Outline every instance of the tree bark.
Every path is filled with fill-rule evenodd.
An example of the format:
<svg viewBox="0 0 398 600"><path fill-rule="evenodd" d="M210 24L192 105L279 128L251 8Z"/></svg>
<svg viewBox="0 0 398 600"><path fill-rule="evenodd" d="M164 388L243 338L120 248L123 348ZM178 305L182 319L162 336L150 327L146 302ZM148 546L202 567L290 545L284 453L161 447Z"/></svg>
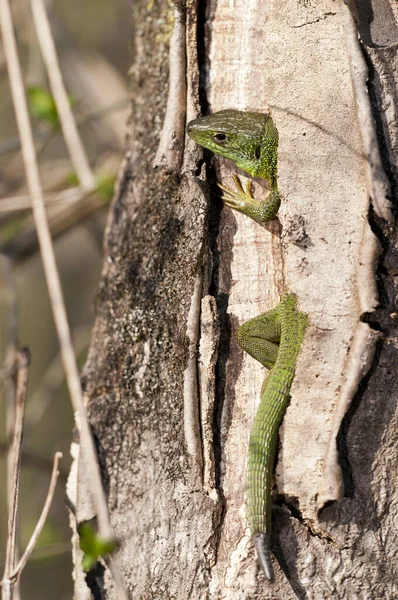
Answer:
<svg viewBox="0 0 398 600"><path fill-rule="evenodd" d="M133 6L132 114L129 127L129 147L106 230L104 265L96 303L96 321L84 378L90 420L95 434L114 528L121 546L116 555L131 599L347 598L397 598L397 522L398 518L396 441L396 300L397 238L389 203L396 202L397 163L397 28L387 24L398 15L394 0L379 6L380 15L370 23L363 3L320 2L247 1L189 2L186 10L139 0ZM277 581L269 586L260 572L247 525L245 502L246 459L248 438L265 373L258 363L241 353L233 338L237 325L275 306L283 289L294 291L310 319L280 437L273 511L273 547ZM270 232L245 217L222 208L215 193L215 177L229 185L231 166L225 161L211 159L184 136L183 124L201 112L232 108L264 111L270 106L280 133L279 186L284 198L280 214L280 228ZM84 582L76 556L76 598L116 598L110 575L102 568ZM85 483L84 458L77 456L70 486L78 521L93 516ZM255 183L257 196L265 192Z"/></svg>

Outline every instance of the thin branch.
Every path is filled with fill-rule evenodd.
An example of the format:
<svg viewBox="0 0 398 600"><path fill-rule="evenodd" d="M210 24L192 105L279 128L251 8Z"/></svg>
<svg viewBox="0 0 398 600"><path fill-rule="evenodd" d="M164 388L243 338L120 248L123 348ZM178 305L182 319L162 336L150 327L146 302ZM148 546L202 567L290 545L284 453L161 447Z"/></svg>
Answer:
<svg viewBox="0 0 398 600"><path fill-rule="evenodd" d="M19 561L13 572L11 573L10 578L15 581L19 578L37 542L46 520L51 506L54 495L59 472L59 462L62 457L62 452L56 452L54 458L53 468L49 488L42 512L31 537L22 556Z"/></svg>
<svg viewBox="0 0 398 600"><path fill-rule="evenodd" d="M124 584L122 576L117 564L113 557L110 555L105 555L103 558L105 563L107 566L114 580L116 587L118 591L124 589ZM122 597L124 600L128 600L127 595Z"/></svg>
<svg viewBox="0 0 398 600"><path fill-rule="evenodd" d="M63 81L55 46L46 10L42 0L31 0L31 7L35 26L44 61L47 69L50 85L57 109L62 129L72 163L73 163L76 173L84 189L89 190L95 187L95 181L94 176L90 168L88 159L75 122Z"/></svg>
<svg viewBox="0 0 398 600"><path fill-rule="evenodd" d="M13 434L15 418L15 370L17 347L17 303L15 282L12 270L12 261L5 254L0 254L0 267L2 296L5 301L8 325L7 343L4 354L4 367L0 371L0 377L4 376L5 399L6 407L6 429L7 451L7 497L10 497L12 469L12 449L11 441L13 438Z"/></svg>
<svg viewBox="0 0 398 600"><path fill-rule="evenodd" d="M22 441L24 416L26 396L29 360L29 354L28 350L22 350L17 353L16 361L17 371L16 386L15 409L15 418L13 442L12 486L10 492L9 507L8 532L6 552L5 570L8 574L12 571L14 564L14 559L16 528L17 513L18 507L19 485L20 470L22 451Z"/></svg>
<svg viewBox="0 0 398 600"><path fill-rule="evenodd" d="M0 0L0 20L3 42L19 134L21 138L23 157L29 191L32 198L33 211L38 233L42 259L65 370L70 395L73 406L80 418L80 437L82 448L88 460L92 497L97 515L99 534L106 539L113 538L105 494L102 485L101 475L91 430L88 423L80 382L79 373L73 348L57 266L47 218L32 132L16 44L10 9L9 0ZM118 592L119 598L128 598L125 590L119 585Z"/></svg>
<svg viewBox="0 0 398 600"><path fill-rule="evenodd" d="M29 354L28 350L20 350L16 356L16 366L17 370L16 381L15 412L15 419L13 441L12 456L13 462L9 503L8 526L4 574L2 583L3 593L3 600L11 600L13 595L13 583L11 579L11 575L15 566L16 541L20 471L22 451L22 437L28 373L29 359Z"/></svg>
<svg viewBox="0 0 398 600"><path fill-rule="evenodd" d="M13 481L14 447L12 443L14 431L16 404L15 399L16 389L15 370L17 362L17 297L15 279L12 266L12 261L4 255L1 255L1 268L4 274L4 279L2 287L2 294L6 301L7 305L8 328L7 343L4 360L7 375L4 385L4 390L6 413L6 432L7 480L7 497L8 501L12 497ZM17 514L15 526L15 538L14 559L15 563L19 557L20 535L19 520ZM13 587L13 600L19 600L20 596L19 584ZM9 503L6 509L10 510Z"/></svg>

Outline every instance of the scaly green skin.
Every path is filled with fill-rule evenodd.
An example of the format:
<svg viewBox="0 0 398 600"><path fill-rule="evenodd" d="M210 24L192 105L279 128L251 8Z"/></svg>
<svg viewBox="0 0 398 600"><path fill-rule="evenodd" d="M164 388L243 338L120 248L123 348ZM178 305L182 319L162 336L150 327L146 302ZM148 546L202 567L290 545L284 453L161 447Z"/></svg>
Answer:
<svg viewBox="0 0 398 600"><path fill-rule="evenodd" d="M295 367L307 324L307 316L298 310L296 296L286 292L276 308L245 323L237 330L236 337L239 344L244 350L270 370L263 384L260 405L256 414L250 436L248 459L248 478L247 501L250 528L253 536L261 565L268 580L274 579L270 551L271 515L271 482L279 427L289 401L289 395L295 372Z"/></svg>
<svg viewBox="0 0 398 600"><path fill-rule="evenodd" d="M232 160L239 167L254 177L258 177L269 181L270 187L270 192L264 201L255 200L252 195L250 181L244 191L238 177L234 175L236 191L231 190L221 185L219 187L224 191L223 200L230 207L248 216L261 224L275 218L280 206L280 197L277 185L277 165L278 131L271 117L262 113L237 111L228 109L196 119L187 124L188 135L199 144L215 153Z"/></svg>

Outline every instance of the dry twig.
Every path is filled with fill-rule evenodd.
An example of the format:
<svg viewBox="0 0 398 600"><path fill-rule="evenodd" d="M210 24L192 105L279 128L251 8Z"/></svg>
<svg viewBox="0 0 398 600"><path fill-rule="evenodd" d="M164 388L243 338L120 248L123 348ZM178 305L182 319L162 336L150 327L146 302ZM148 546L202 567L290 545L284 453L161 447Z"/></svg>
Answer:
<svg viewBox="0 0 398 600"><path fill-rule="evenodd" d="M19 489L20 470L22 451L22 443L23 425L25 405L29 360L29 351L23 350L16 354L16 367L17 371L16 378L15 415L14 431L12 449L12 469L9 502L8 525L5 566L2 584L2 596L3 600L12 600L14 583L12 578L12 574L15 568L17 524Z"/></svg>
<svg viewBox="0 0 398 600"><path fill-rule="evenodd" d="M11 574L10 578L15 581L19 578L35 546L46 520L49 512L54 495L59 472L59 462L62 457L62 453L56 452L54 457L53 468L49 488L43 509L32 535L24 552L17 565Z"/></svg>
<svg viewBox="0 0 398 600"><path fill-rule="evenodd" d="M1 285L2 291L2 295L7 304L8 328L7 343L4 360L4 386L6 410L6 438L7 442L6 446L7 464L7 498L10 499L13 487L13 445L10 443L13 438L15 419L15 369L17 353L17 299L15 282L12 261L4 255L0 255L0 269L4 277ZM17 520L16 525L14 557L16 561L19 556L19 529ZM17 583L14 588L13 593L14 600L19 600L20 596L19 584Z"/></svg>
<svg viewBox="0 0 398 600"><path fill-rule="evenodd" d="M12 268L12 261L5 254L0 254L0 278L2 293L2 298L6 306L6 312L8 319L8 325L7 344L4 355L4 365L0 372L0 377L4 378L4 382L6 405L6 438L8 443L7 458L7 495L9 498L10 492L10 485L12 470L12 450L11 441L13 436L13 432L15 419L14 411L15 403L15 386L14 375L17 347L17 302L15 284Z"/></svg>

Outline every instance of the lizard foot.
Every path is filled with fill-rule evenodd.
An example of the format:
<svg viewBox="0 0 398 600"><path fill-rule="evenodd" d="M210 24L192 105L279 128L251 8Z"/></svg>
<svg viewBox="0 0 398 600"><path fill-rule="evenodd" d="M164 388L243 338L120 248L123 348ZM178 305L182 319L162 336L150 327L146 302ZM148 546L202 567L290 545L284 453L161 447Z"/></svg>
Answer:
<svg viewBox="0 0 398 600"><path fill-rule="evenodd" d="M233 174L236 190L232 190L218 183L219 188L223 191L222 200L227 206L244 214L259 223L262 224L275 218L280 206L280 197L277 189L271 191L265 200L259 201L254 198L251 191L251 181L247 179L246 186L246 190L244 190L241 181L237 174Z"/></svg>

